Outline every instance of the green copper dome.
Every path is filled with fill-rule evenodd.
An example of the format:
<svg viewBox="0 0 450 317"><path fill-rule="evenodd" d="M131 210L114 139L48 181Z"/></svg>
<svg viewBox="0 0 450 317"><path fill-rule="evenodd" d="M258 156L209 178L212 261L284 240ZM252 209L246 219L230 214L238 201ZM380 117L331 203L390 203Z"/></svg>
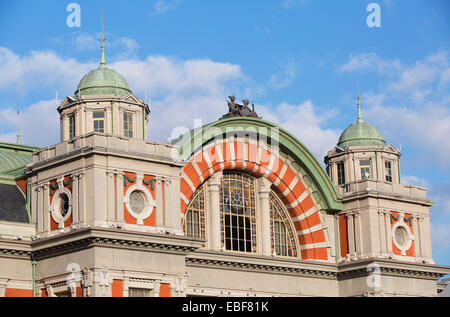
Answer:
<svg viewBox="0 0 450 317"><path fill-rule="evenodd" d="M75 92L75 96L81 95L115 94L121 96L132 93L125 79L117 72L106 67L106 63L104 49L103 24L103 16L102 19L102 25L101 48L101 55L100 64L98 68L91 71L82 78Z"/></svg>
<svg viewBox="0 0 450 317"><path fill-rule="evenodd" d="M363 121L362 119L358 119L357 121L346 128L341 135L339 139L338 146L342 148L346 148L350 146L385 146L386 143L382 135L379 130L372 125L368 123Z"/></svg>
<svg viewBox="0 0 450 317"><path fill-rule="evenodd" d="M100 67L91 71L82 78L75 92L75 95L86 95L107 94L126 95L132 93L125 79L117 72L101 64Z"/></svg>

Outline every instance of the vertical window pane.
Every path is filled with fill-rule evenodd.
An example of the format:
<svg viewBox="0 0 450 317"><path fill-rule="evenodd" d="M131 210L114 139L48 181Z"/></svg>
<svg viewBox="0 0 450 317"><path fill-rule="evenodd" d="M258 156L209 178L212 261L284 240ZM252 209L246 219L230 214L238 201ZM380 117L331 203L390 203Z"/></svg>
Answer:
<svg viewBox="0 0 450 317"><path fill-rule="evenodd" d="M256 179L248 175L235 173L224 173L221 181L220 192L220 206L222 227L221 228L222 240L226 249L229 250L244 252L256 252L256 220L255 211L256 207L255 196L255 189Z"/></svg>
<svg viewBox="0 0 450 317"><path fill-rule="evenodd" d="M95 111L94 113L93 111L93 116L94 132L97 132L104 133L104 111Z"/></svg>
<svg viewBox="0 0 450 317"><path fill-rule="evenodd" d="M360 160L360 167L361 175L361 179L369 179L371 175L371 161L369 160Z"/></svg>
<svg viewBox="0 0 450 317"><path fill-rule="evenodd" d="M337 162L338 185L341 185L345 183L345 175L344 164L343 162L339 162L338 164Z"/></svg>
<svg viewBox="0 0 450 317"><path fill-rule="evenodd" d="M130 113L128 113L124 112L123 117L124 136L129 137L133 137L133 115Z"/></svg>
<svg viewBox="0 0 450 317"><path fill-rule="evenodd" d="M73 139L75 136L75 117L74 115L70 115L69 118L69 139Z"/></svg>
<svg viewBox="0 0 450 317"><path fill-rule="evenodd" d="M392 169L391 162L387 162L386 160L385 164L386 178L387 183L388 182L392 182Z"/></svg>

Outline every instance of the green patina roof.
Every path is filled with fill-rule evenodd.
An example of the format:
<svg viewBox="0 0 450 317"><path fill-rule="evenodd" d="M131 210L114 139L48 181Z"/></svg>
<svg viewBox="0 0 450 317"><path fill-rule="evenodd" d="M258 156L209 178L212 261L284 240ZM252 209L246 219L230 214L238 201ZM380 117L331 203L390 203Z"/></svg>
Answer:
<svg viewBox="0 0 450 317"><path fill-rule="evenodd" d="M32 151L39 149L35 147L26 146L9 143L0 143L0 178L8 178L12 177L14 178L23 175L26 165L32 162Z"/></svg>
<svg viewBox="0 0 450 317"><path fill-rule="evenodd" d="M101 55L100 64L98 68L91 71L82 78L75 92L75 96L82 95L115 94L121 96L132 93L126 81L119 73L112 69L106 67L106 62L104 50L103 23L102 24Z"/></svg>
<svg viewBox="0 0 450 317"><path fill-rule="evenodd" d="M128 84L124 78L117 72L101 64L100 67L91 71L82 78L75 92L75 95L83 95L114 94L122 96L126 95L131 93L131 89L129 88Z"/></svg>
<svg viewBox="0 0 450 317"><path fill-rule="evenodd" d="M339 139L338 146L342 148L346 148L350 146L385 146L386 143L382 135L379 130L372 125L366 122L359 118L356 122L350 125L344 130Z"/></svg>

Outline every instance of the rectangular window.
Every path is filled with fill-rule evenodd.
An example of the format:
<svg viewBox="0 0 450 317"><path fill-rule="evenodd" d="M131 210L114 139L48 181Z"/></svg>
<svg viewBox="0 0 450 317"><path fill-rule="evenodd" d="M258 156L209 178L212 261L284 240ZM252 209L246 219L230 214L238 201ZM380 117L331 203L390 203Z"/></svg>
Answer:
<svg viewBox="0 0 450 317"><path fill-rule="evenodd" d="M73 139L75 136L75 117L73 114L69 116L69 139Z"/></svg>
<svg viewBox="0 0 450 317"><path fill-rule="evenodd" d="M338 181L338 185L341 185L345 183L345 177L344 162L340 162L338 163L337 164L337 171Z"/></svg>
<svg viewBox="0 0 450 317"><path fill-rule="evenodd" d="M151 291L150 289L138 288L129 288L128 295L128 297L150 297L151 295Z"/></svg>
<svg viewBox="0 0 450 317"><path fill-rule="evenodd" d="M392 167L391 162L385 161L385 173L386 181L388 182L392 182Z"/></svg>
<svg viewBox="0 0 450 317"><path fill-rule="evenodd" d="M133 136L133 117L131 113L128 113L124 112L123 118L124 136L132 138Z"/></svg>
<svg viewBox="0 0 450 317"><path fill-rule="evenodd" d="M369 160L360 160L360 167L361 175L361 179L369 179L371 175L371 161Z"/></svg>
<svg viewBox="0 0 450 317"><path fill-rule="evenodd" d="M104 123L105 115L104 111L96 111L94 112L93 113L93 118L94 132L97 132L104 133Z"/></svg>

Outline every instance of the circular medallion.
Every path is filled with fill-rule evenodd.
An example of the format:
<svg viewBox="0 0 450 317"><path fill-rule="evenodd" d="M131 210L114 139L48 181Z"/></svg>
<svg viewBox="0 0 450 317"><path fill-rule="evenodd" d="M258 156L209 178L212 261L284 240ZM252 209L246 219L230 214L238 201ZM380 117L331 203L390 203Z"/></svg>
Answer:
<svg viewBox="0 0 450 317"><path fill-rule="evenodd" d="M408 239L408 234L403 226L398 226L395 230L395 239L396 241L399 246L404 246L406 243Z"/></svg>
<svg viewBox="0 0 450 317"><path fill-rule="evenodd" d="M134 190L130 195L129 199L131 208L134 213L138 214L142 213L145 209L147 204L147 200L145 195L142 191L138 190Z"/></svg>

